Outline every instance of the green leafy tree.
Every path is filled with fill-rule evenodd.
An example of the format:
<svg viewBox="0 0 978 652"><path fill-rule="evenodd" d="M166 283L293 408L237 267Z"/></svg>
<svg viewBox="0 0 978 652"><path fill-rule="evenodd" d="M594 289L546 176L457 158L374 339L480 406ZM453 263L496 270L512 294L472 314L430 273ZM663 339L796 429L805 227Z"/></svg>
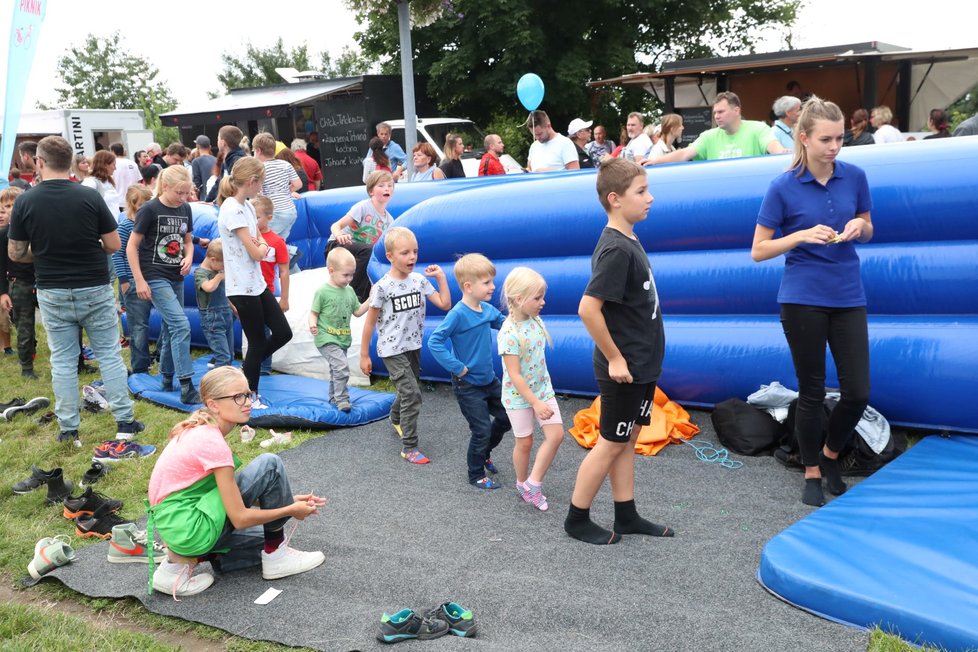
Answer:
<svg viewBox="0 0 978 652"><path fill-rule="evenodd" d="M949 106L947 111L952 131L961 122L977 114L978 114L978 84L967 92L957 101Z"/></svg>
<svg viewBox="0 0 978 652"><path fill-rule="evenodd" d="M165 82L158 79L159 71L144 59L127 53L127 48L118 31L105 38L89 34L82 45L70 46L58 61L60 83L56 89L58 106L65 108L94 109L143 109L147 128L153 129L155 139L162 144L172 142L178 137L178 129L162 127L159 115L177 107Z"/></svg>
<svg viewBox="0 0 978 652"><path fill-rule="evenodd" d="M222 53L222 71L218 75L218 80L228 92L230 89L256 87L280 84L284 81L275 69L289 67L304 71L310 69L310 63L307 44L303 43L287 51L280 37L272 48L260 49L248 42L244 56L240 57L228 52Z"/></svg>
<svg viewBox="0 0 978 652"><path fill-rule="evenodd" d="M375 66L375 61L366 57L358 50L345 45L339 55L334 59L327 50L321 54L319 70L328 78L351 77L370 73Z"/></svg>
<svg viewBox="0 0 978 652"><path fill-rule="evenodd" d="M585 84L591 80L656 69L660 61L752 52L754 42L773 29L787 33L798 9L799 0L641 0L625 3L614 0L501 0L489 3L479 0L411 1L413 15L423 8L430 12L426 23L415 22L411 31L415 72L428 77L427 93L445 111L486 123L501 109L525 115L515 96L516 81L526 72L536 72L546 83L546 95L542 107L549 112L556 126L575 116L588 116L617 126L622 113L647 106L649 96L638 88L597 93ZM347 4L356 10L363 30L354 35L363 52L385 67L399 56L395 2L352 0Z"/></svg>

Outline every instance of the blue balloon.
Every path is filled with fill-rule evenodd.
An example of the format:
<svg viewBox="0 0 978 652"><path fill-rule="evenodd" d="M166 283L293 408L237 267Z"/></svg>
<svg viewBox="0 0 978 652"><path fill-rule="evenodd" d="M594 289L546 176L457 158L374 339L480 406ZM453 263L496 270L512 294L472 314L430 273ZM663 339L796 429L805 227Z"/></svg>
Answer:
<svg viewBox="0 0 978 652"><path fill-rule="evenodd" d="M539 107L544 97L544 84L541 78L537 75L533 73L527 73L522 76L518 82L517 87L517 94L520 101L528 111L533 111Z"/></svg>

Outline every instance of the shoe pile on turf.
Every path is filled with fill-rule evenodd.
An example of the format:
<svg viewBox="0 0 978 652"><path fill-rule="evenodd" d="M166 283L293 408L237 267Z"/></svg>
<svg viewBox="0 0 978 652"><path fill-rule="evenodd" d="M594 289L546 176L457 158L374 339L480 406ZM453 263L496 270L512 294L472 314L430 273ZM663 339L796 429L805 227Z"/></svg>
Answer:
<svg viewBox="0 0 978 652"><path fill-rule="evenodd" d="M95 386L93 383L82 387L82 409L94 414L109 410L109 405L104 387L104 385Z"/></svg>

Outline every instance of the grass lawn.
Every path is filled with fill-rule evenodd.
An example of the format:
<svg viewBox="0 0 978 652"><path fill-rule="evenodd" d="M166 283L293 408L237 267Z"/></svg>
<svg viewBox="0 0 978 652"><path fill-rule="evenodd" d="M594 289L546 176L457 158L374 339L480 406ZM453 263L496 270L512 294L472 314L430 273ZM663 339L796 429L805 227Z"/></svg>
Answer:
<svg viewBox="0 0 978 652"><path fill-rule="evenodd" d="M56 442L57 423L38 425L37 415L16 415L10 423L0 420L0 541L0 580L13 601L0 605L0 650L41 650L60 649L140 650L209 649L240 651L295 650L289 647L248 641L217 629L151 613L135 600L90 599L73 592L56 582L44 582L19 596L11 591L25 574L38 538L68 533L74 546L81 547L97 542L74 537L74 524L63 517L61 506L45 506L45 488L23 496L13 494L9 487L29 475L32 463L46 470L60 467L75 485L90 465L93 445L115 436L115 423L110 413L94 414L83 413L80 430L82 448ZM133 521L145 516L142 503L156 456L118 464L94 489L126 503L120 515ZM39 348L35 368L41 379L32 381L21 379L16 356L0 354L0 403L18 397L48 396L53 402L46 344L39 322ZM163 449L171 426L181 418L178 413L137 400L136 416L147 425L138 441ZM869 652L908 652L916 648L879 631L872 634L868 648ZM233 450L246 463L265 450L253 444L243 445L237 437L228 437ZM322 432L294 431L293 447L310 438L331 435ZM388 392L391 388L386 378L374 387ZM80 385L98 379L96 374L80 377ZM71 605L70 610L51 608L51 603ZM255 439L264 439L268 434L260 431ZM41 597L43 604L35 604L32 599Z"/></svg>

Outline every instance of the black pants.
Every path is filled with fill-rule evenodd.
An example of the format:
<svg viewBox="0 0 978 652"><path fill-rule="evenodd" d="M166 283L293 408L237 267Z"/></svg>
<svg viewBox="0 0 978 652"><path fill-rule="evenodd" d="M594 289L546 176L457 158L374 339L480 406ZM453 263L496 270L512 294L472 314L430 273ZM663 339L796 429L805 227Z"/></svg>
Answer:
<svg viewBox="0 0 978 652"><path fill-rule="evenodd" d="M870 388L868 330L865 308L831 308L793 304L781 304L781 323L791 352L799 387L799 397L796 414L795 429L803 464L807 466L817 466L822 443L822 406L825 395L825 353L827 342L836 365L842 398L830 416L825 444L831 451L840 452L848 441L868 404Z"/></svg>
<svg viewBox="0 0 978 652"><path fill-rule="evenodd" d="M353 278L350 285L354 290L358 299L362 302L368 298L372 285L367 273L367 269L374 246L354 241L347 245L340 245L334 239L327 244L325 252L327 255L333 249L339 246L349 250L354 256L356 263L356 267Z"/></svg>
<svg viewBox="0 0 978 652"><path fill-rule="evenodd" d="M273 294L266 288L260 296L233 296L227 297L237 310L243 332L248 341L248 348L241 368L248 381L249 387L252 391L258 391L261 361L266 357L271 355L291 340L292 336L291 328ZM271 335L266 340L265 331L266 325L271 331Z"/></svg>

